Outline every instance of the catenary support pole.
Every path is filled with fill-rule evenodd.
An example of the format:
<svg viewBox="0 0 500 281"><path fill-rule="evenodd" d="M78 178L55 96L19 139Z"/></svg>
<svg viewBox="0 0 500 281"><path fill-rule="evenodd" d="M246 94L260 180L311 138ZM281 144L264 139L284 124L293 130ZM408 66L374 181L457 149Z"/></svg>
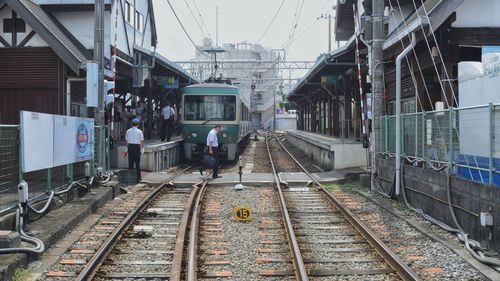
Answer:
<svg viewBox="0 0 500 281"><path fill-rule="evenodd" d="M416 43L416 38L415 33L412 33L410 45L405 48L401 54L399 54L396 60L396 153L395 158L396 172L395 170L396 176L395 194L398 195L400 194L401 184L401 176L400 172L401 168L401 142L402 138L401 133L401 62L411 50L415 47Z"/></svg>
<svg viewBox="0 0 500 281"><path fill-rule="evenodd" d="M383 84L384 66L382 63L383 57L383 53L382 46L384 39L384 0L372 0L372 27L373 35L371 52L372 50L372 61L371 65L372 77L372 101L373 105L372 120L372 124L373 130L370 137L370 143L372 155L371 160L372 173L371 178L371 189L375 191L375 175L378 171L378 165L376 157L376 142L380 139L381 129L380 122L377 122L377 118L381 118L384 114L384 82Z"/></svg>
<svg viewBox="0 0 500 281"><path fill-rule="evenodd" d="M94 60L98 63L99 67L98 74L98 106L95 110L94 118L95 120L95 124L98 126L104 127L105 123L104 116L104 0L95 0L95 10L94 43ZM106 162L103 154L100 158L99 165L100 167L104 167ZM98 141L102 141L101 145L105 148L105 139L103 138Z"/></svg>

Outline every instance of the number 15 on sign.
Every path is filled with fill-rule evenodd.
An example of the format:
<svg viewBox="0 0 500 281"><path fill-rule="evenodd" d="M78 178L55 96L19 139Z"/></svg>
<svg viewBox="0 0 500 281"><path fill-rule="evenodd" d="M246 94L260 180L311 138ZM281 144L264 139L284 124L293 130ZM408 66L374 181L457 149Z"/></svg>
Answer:
<svg viewBox="0 0 500 281"><path fill-rule="evenodd" d="M235 207L233 210L234 216L234 220L238 222L239 221L252 221L252 208L250 207L246 207L246 206L244 207Z"/></svg>

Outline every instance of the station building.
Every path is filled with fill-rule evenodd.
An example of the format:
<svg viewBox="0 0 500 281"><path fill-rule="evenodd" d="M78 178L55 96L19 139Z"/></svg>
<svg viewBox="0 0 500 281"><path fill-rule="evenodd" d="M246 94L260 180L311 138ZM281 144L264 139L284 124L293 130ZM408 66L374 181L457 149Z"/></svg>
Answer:
<svg viewBox="0 0 500 281"><path fill-rule="evenodd" d="M93 117L93 111L86 106L86 63L93 61L94 37L94 1L60 1L50 0L22 1L2 0L0 6L0 124L19 124L19 111L24 110L56 114L89 117ZM104 32L105 80L113 81L113 63L116 63L115 103L119 106L117 114L125 112L126 106L133 107L140 101L146 106L147 113L144 119L152 120L153 110L160 107L160 101L168 99L178 104L181 87L197 82L192 76L157 52L157 36L152 1L109 1L105 1ZM128 124L121 123L117 125L115 139L121 139ZM147 137L152 138L151 128L146 128ZM118 7L113 3L121 3ZM173 81L169 85L166 81Z"/></svg>

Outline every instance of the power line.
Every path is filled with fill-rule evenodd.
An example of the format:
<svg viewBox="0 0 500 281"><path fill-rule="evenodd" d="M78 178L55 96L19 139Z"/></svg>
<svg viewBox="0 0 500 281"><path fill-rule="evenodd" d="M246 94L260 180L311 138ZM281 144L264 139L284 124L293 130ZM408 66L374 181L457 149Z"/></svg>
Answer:
<svg viewBox="0 0 500 281"><path fill-rule="evenodd" d="M169 5L173 13L181 27L184 32L188 38L189 40L196 49L203 55L207 57L210 57L204 53L204 51L197 46L192 39L189 34L180 20L178 16L170 2L170 0L167 0L167 2Z"/></svg>
<svg viewBox="0 0 500 281"><path fill-rule="evenodd" d="M210 39L211 38L212 38L211 34L205 23L205 21L204 21L201 13L197 5L196 0L192 0L196 10L200 18L200 20L207 33Z"/></svg>
<svg viewBox="0 0 500 281"><path fill-rule="evenodd" d="M286 53L288 53L290 48L291 47L293 38L299 22L303 7L304 3L304 0L302 0L301 4L300 5L300 9L298 10L298 14L296 11L296 20L295 24L294 24L290 35L289 38L288 44L285 49L286 49Z"/></svg>
<svg viewBox="0 0 500 281"><path fill-rule="evenodd" d="M258 40L256 44L260 43L260 42L265 35L268 31L274 22L277 17L277 16L282 8L284 3L285 3L285 0L283 0L280 5L278 9L274 15L271 21L263 33Z"/></svg>
<svg viewBox="0 0 500 281"><path fill-rule="evenodd" d="M326 0L322 6L317 10L311 18L303 24L301 29L298 31L299 33L296 37L294 32L282 46L283 47L287 49L287 53L293 43L297 41L300 38L307 32L314 27L317 23L318 22L316 18L318 14L322 12L325 8L332 0ZM300 14L302 10L298 13ZM298 23L298 19L297 19L297 25Z"/></svg>
<svg viewBox="0 0 500 281"><path fill-rule="evenodd" d="M188 8L189 11L196 23L200 29L200 30L203 36L204 34L205 36L205 33L202 26L201 25L197 19L188 2L186 1L188 0L184 0L185 3Z"/></svg>

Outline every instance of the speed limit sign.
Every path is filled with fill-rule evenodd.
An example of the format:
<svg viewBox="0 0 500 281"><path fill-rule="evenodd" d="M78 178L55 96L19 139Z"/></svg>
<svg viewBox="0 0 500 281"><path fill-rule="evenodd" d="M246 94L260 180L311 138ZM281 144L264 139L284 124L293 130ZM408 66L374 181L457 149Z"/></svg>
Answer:
<svg viewBox="0 0 500 281"><path fill-rule="evenodd" d="M252 221L252 208L247 206L242 206L238 207L235 207L233 210L234 216L234 220L238 222L241 221Z"/></svg>

